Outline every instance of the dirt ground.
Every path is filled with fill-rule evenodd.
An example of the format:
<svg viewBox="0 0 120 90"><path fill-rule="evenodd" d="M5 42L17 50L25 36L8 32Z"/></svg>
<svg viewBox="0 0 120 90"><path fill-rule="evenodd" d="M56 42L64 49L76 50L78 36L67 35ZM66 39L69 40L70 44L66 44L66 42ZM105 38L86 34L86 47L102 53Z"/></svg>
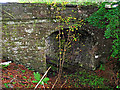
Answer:
<svg viewBox="0 0 120 90"><path fill-rule="evenodd" d="M100 70L100 68L96 69L98 70L92 71L86 71L87 74L84 74L85 69L79 68L78 68L80 72L79 73L81 72L81 74L79 74L76 72L74 72L75 70L66 72L64 71L60 80L56 83L54 88L102 88L98 85L94 86L93 84L93 86L88 84L89 83L85 83L84 86L82 83L78 83L82 81L83 80L79 78L83 76L85 77L83 78L88 78L88 76L92 76L92 75L97 77L101 77L106 79L109 81L103 81L104 85L105 86L110 88L114 88L119 85L120 80L119 79L117 76L118 76L119 72L115 71L116 65L116 59L111 58L109 62L105 64L105 70ZM18 65L13 62L8 65L10 66L4 67L2 69L2 88L34 88L37 84L38 83L34 83L31 81L35 80L33 73L34 73L33 71L28 69L29 68L25 68L25 66L18 64L20 65ZM50 88L48 89L52 88L57 78L57 73L54 73L49 76L47 74L47 77L49 77L49 81L43 85L38 85L37 89L38 88ZM2 62L6 62L6 60L2 60ZM43 75L44 74L40 74L42 78ZM93 80L89 78L88 81ZM76 73L76 77L75 75Z"/></svg>

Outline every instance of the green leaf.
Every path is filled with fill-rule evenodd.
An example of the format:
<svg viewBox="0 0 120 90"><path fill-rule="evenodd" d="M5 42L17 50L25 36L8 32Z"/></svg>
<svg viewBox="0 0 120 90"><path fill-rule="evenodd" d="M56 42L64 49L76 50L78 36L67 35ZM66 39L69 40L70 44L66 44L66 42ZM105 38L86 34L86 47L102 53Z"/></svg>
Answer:
<svg viewBox="0 0 120 90"><path fill-rule="evenodd" d="M11 82L14 84L16 84L16 82Z"/></svg>
<svg viewBox="0 0 120 90"><path fill-rule="evenodd" d="M43 80L43 82L47 83L48 80L49 82L49 78L47 77L46 76Z"/></svg>
<svg viewBox="0 0 120 90"><path fill-rule="evenodd" d="M31 81L34 83L38 83L38 81Z"/></svg>
<svg viewBox="0 0 120 90"><path fill-rule="evenodd" d="M26 71L24 70L20 70L24 73Z"/></svg>
<svg viewBox="0 0 120 90"><path fill-rule="evenodd" d="M105 70L105 68L101 63L100 70Z"/></svg>
<svg viewBox="0 0 120 90"><path fill-rule="evenodd" d="M120 88L120 86L117 85L116 88Z"/></svg>
<svg viewBox="0 0 120 90"><path fill-rule="evenodd" d="M40 81L31 81L34 83L38 83ZM40 84L43 85L42 82L44 83L45 82L41 81Z"/></svg>
<svg viewBox="0 0 120 90"><path fill-rule="evenodd" d="M8 83L4 83L5 87L8 88L9 88L7 84Z"/></svg>
<svg viewBox="0 0 120 90"><path fill-rule="evenodd" d="M35 73L34 71L34 78L38 81L39 81L41 77L39 73L37 72Z"/></svg>
<svg viewBox="0 0 120 90"><path fill-rule="evenodd" d="M9 76L13 78L13 75L11 75Z"/></svg>
<svg viewBox="0 0 120 90"><path fill-rule="evenodd" d="M24 79L28 79L24 76L23 77Z"/></svg>
<svg viewBox="0 0 120 90"><path fill-rule="evenodd" d="M39 83L42 85L44 85L44 82L42 81Z"/></svg>

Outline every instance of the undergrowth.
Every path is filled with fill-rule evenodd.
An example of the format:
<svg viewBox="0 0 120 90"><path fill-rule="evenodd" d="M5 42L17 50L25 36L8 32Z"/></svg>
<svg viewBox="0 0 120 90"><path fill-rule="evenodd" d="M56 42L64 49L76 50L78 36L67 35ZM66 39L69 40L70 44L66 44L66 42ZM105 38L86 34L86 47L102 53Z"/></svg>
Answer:
<svg viewBox="0 0 120 90"><path fill-rule="evenodd" d="M120 33L119 35L120 31L119 27L120 19L119 21L120 13L120 6L113 8L107 10L105 7L106 2L101 4L98 11L93 14L93 15L86 19L89 23L93 25L98 27L99 28L106 28L105 35L103 35L107 38L113 37L111 38L115 39L113 41L113 45L111 51L112 52L111 56L116 58L120 58ZM60 29L58 37L55 38L59 39L59 52L60 58L59 56L60 62L60 70L61 70L59 74L62 74L62 68L64 63L65 57L64 57L68 47L70 47L70 46L69 42L76 41L78 40L78 38L74 36L76 35L71 33L73 32L83 25L83 20L80 20L79 23L75 23L74 25L69 26L68 35L68 39L69 41L65 42L64 38L62 41L60 35L62 34L63 36L64 32L62 31L63 29L63 24L69 25L70 23L70 21L76 21L76 18L71 16L71 15L64 18L59 15L59 12L63 10L65 10L64 5L63 3L63 7L60 11L59 9L58 12L56 15L56 19L59 19L59 22L62 23L57 29ZM90 75L86 72L76 72L75 74L67 75L64 77L73 79L77 82L70 83L72 84L76 87L79 87L79 85L85 86L87 85L91 87L98 88L109 88L109 86L105 86L104 82L108 82L109 81L101 77L99 77L95 75ZM34 73L34 78L35 76L36 81L31 81L37 83L38 83L40 79L41 78L39 73ZM43 79L40 84L47 83L48 80L49 82L49 77L48 79L47 77ZM103 70L104 70L104 67L101 65L100 69ZM4 85L8 88L7 84L5 83ZM116 3L120 5L120 2L118 2ZM54 7L56 7L55 3L54 5L53 3ZM119 86L115 87L118 88L119 88ZM26 71L22 71L23 73ZM25 77L24 77L25 79L27 78ZM15 84L15 82L12 83ZM8 66L3 66L6 67ZM113 4L115 4L114 2ZM120 59L119 60L120 62Z"/></svg>
<svg viewBox="0 0 120 90"><path fill-rule="evenodd" d="M106 82L110 81L101 77L99 77L93 74L89 74L88 72L84 71L80 71L73 74L68 75L64 76L68 79L68 78L72 81L73 80L76 82L72 82L70 83L74 85L74 86L79 88L80 86L80 85L84 87L88 87L99 88L109 88L109 86L107 86L103 83Z"/></svg>

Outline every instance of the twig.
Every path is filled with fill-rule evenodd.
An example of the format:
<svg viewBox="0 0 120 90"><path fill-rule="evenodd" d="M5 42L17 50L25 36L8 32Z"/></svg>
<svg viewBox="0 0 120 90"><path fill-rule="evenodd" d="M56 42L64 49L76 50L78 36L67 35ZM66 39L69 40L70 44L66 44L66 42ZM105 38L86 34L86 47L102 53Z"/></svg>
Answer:
<svg viewBox="0 0 120 90"><path fill-rule="evenodd" d="M45 90L45 86L43 81L42 81L44 89Z"/></svg>
<svg viewBox="0 0 120 90"><path fill-rule="evenodd" d="M61 59L62 61L61 54L61 40L60 42L61 38L60 35L61 33L59 29L59 51L60 49L59 53L60 51L59 55L60 53L59 57L60 63L58 64L60 64L59 68L59 72L58 77L59 79L61 72Z"/></svg>
<svg viewBox="0 0 120 90"><path fill-rule="evenodd" d="M67 80L61 85L61 88L64 86Z"/></svg>
<svg viewBox="0 0 120 90"><path fill-rule="evenodd" d="M13 80L17 79L15 78L13 78L10 82L10 83L14 81Z"/></svg>
<svg viewBox="0 0 120 90"><path fill-rule="evenodd" d="M59 58L60 56L60 64L58 77L55 82L51 89L52 90L57 82L59 78L60 79L61 78L62 70L64 62L65 55L66 49L66 47L68 43L70 35L70 29L69 32L68 36L67 41L64 46L64 50L62 59L63 59L61 63L61 54L60 54ZM59 29L59 43L60 47L59 48L61 53L61 44L60 40L61 38L60 37L60 33L61 33Z"/></svg>
<svg viewBox="0 0 120 90"><path fill-rule="evenodd" d="M48 72L50 70L51 66L50 66L43 76L35 87L34 90L35 90L40 83Z"/></svg>
<svg viewBox="0 0 120 90"><path fill-rule="evenodd" d="M57 82L59 77L58 77L55 82L51 89L52 90Z"/></svg>

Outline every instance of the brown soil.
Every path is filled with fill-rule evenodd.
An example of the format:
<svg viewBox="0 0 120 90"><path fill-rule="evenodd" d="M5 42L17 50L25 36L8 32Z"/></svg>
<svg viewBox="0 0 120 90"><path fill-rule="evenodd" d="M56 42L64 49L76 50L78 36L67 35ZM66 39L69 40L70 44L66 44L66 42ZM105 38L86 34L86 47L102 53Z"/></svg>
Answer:
<svg viewBox="0 0 120 90"><path fill-rule="evenodd" d="M36 79L34 79L33 71L29 70L24 66L19 64L20 65L14 64L16 63L11 63L9 66L2 69L2 88L6 88L7 88L7 87L5 87L5 83L6 83L9 89L10 88L33 88L38 84L36 83L31 82ZM120 81L117 77L117 75L120 73L113 71L113 69L115 66L116 60L112 58L111 57L111 61L105 65L105 69L104 71L99 69L98 69L93 72L94 71L88 72L94 74L100 77L103 77L110 80L109 83L104 82L105 85L112 87L116 87ZM63 72L65 73L64 74L61 79L62 80L60 80L55 84L55 88L76 88L72 83L74 82L75 84L75 80L70 78L66 79L64 75L68 73ZM49 80L47 84L44 84L44 86L40 85L36 88L52 88L53 85L56 80L57 76L56 74L54 77L49 77L50 80ZM79 85L79 88L84 88L82 87L90 88L90 86L88 85L82 86L84 85ZM4 62L7 60L2 60L2 62ZM43 76L41 73L41 77ZM23 70L26 72L21 71ZM67 79L67 83L66 81Z"/></svg>

